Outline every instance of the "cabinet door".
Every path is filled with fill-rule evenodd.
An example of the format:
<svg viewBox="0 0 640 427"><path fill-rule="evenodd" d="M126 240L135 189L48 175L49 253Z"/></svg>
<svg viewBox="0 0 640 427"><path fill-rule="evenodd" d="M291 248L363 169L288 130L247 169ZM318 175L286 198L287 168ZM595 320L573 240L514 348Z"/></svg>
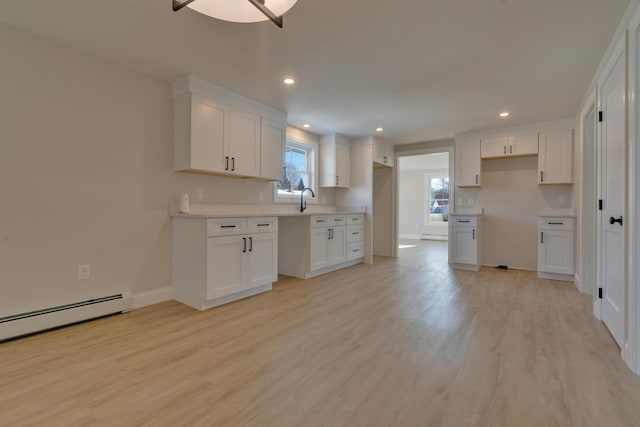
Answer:
<svg viewBox="0 0 640 427"><path fill-rule="evenodd" d="M310 270L313 271L325 267L329 265L328 258L328 247L329 229L325 227L319 228L311 228L311 255Z"/></svg>
<svg viewBox="0 0 640 427"><path fill-rule="evenodd" d="M277 243L278 241L276 233L263 233L259 234L253 234L248 236L247 250L246 255L246 288L252 288L277 281Z"/></svg>
<svg viewBox="0 0 640 427"><path fill-rule="evenodd" d="M198 95L191 94L190 140L184 143L190 145L189 162L189 169L214 172L225 172L225 144L228 138L229 126L229 110L227 106L220 104ZM176 123L177 127L182 126ZM178 152L175 157L179 157Z"/></svg>
<svg viewBox="0 0 640 427"><path fill-rule="evenodd" d="M261 126L260 116L242 110L230 109L229 136L229 144L227 152L229 157L229 172L240 175L256 177L260 176L260 130Z"/></svg>
<svg viewBox="0 0 640 427"><path fill-rule="evenodd" d="M481 140L481 158L503 157L508 155L508 141L507 137L500 137L498 138L490 138Z"/></svg>
<svg viewBox="0 0 640 427"><path fill-rule="evenodd" d="M515 156L534 155L538 153L538 133L534 133L530 134L525 134L508 137L508 154Z"/></svg>
<svg viewBox="0 0 640 427"><path fill-rule="evenodd" d="M572 131L563 131L565 132L547 133L540 134L538 165L538 184L567 184L572 183L573 157L573 139Z"/></svg>
<svg viewBox="0 0 640 427"><path fill-rule="evenodd" d="M456 144L456 151L455 155L457 159L456 162L457 167L456 176L456 186L467 187L476 186L480 186L481 182L480 171L481 167L480 148L480 140L476 141L464 142Z"/></svg>
<svg viewBox="0 0 640 427"><path fill-rule="evenodd" d="M343 227L331 227L331 235L329 241L328 239L327 257L329 265L337 264L346 261L346 227L342 226Z"/></svg>
<svg viewBox="0 0 640 427"><path fill-rule="evenodd" d="M336 161L336 187L348 188L350 183L350 170L349 166L350 162L350 151L349 146L343 144L337 143L335 152L336 156L335 163Z"/></svg>
<svg viewBox="0 0 640 427"><path fill-rule="evenodd" d="M538 270L543 272L563 274L574 274L573 260L574 256L573 251L573 231L545 230L540 230L538 238Z"/></svg>
<svg viewBox="0 0 640 427"><path fill-rule="evenodd" d="M477 249L475 232L475 228L469 227L451 227L453 247L452 258L454 263L465 264L477 264Z"/></svg>
<svg viewBox="0 0 640 427"><path fill-rule="evenodd" d="M236 236L215 237L207 238L207 275L206 298L208 300L235 293L244 289L244 284L245 260L244 253L246 246L245 241L243 236L234 235Z"/></svg>
<svg viewBox="0 0 640 427"><path fill-rule="evenodd" d="M262 118L261 125L261 152L260 156L261 160L260 177L275 180L281 180L284 174L283 167L283 162L286 139L286 123L276 122L268 119Z"/></svg>

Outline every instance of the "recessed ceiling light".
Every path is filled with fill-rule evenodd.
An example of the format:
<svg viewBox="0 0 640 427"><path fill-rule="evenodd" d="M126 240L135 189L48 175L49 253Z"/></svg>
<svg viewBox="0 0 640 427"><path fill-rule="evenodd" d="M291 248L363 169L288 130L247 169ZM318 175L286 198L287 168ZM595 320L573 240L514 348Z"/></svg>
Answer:
<svg viewBox="0 0 640 427"><path fill-rule="evenodd" d="M284 81L285 84L289 85L293 85L295 82L296 81L292 78L285 78Z"/></svg>
<svg viewBox="0 0 640 427"><path fill-rule="evenodd" d="M507 117L511 114L508 112L503 112L498 115L501 117Z"/></svg>
<svg viewBox="0 0 640 427"><path fill-rule="evenodd" d="M308 124L303 124L303 127L306 128L310 128L310 125Z"/></svg>
<svg viewBox="0 0 640 427"><path fill-rule="evenodd" d="M382 132L384 129L381 127L377 127L379 128L376 128L377 133L378 132Z"/></svg>

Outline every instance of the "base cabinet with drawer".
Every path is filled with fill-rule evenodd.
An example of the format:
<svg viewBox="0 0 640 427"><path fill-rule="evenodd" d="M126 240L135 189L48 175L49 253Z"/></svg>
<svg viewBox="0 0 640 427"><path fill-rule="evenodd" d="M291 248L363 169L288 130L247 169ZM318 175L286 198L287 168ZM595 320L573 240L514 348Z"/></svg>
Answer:
<svg viewBox="0 0 640 427"><path fill-rule="evenodd" d="M280 253L278 263L278 272L284 275L301 278L310 278L362 262L364 255L364 214L326 214L321 215L286 217L281 217L282 227L278 237Z"/></svg>
<svg viewBox="0 0 640 427"><path fill-rule="evenodd" d="M574 219L563 217L538 217L538 277L555 280L574 281Z"/></svg>
<svg viewBox="0 0 640 427"><path fill-rule="evenodd" d="M173 218L173 257L174 261L173 284L177 300L200 310L209 308L235 300L270 290L277 279L278 254L277 217L253 217L250 218Z"/></svg>
<svg viewBox="0 0 640 427"><path fill-rule="evenodd" d="M454 268L476 271L480 270L481 262L481 247L480 243L482 219L482 215L468 215L450 214L450 238L451 262Z"/></svg>

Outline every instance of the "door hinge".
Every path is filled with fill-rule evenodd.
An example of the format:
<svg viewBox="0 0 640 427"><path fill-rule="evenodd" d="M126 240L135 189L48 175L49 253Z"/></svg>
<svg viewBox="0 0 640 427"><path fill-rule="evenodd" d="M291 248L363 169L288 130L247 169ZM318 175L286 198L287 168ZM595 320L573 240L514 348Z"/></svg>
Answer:
<svg viewBox="0 0 640 427"><path fill-rule="evenodd" d="M598 201L598 210L602 211L603 209L603 201L604 200L600 199Z"/></svg>
<svg viewBox="0 0 640 427"><path fill-rule="evenodd" d="M598 117L598 121L601 122L603 122L603 111L599 111Z"/></svg>
<svg viewBox="0 0 640 427"><path fill-rule="evenodd" d="M598 298L601 299L603 298L603 290L602 288L598 288Z"/></svg>

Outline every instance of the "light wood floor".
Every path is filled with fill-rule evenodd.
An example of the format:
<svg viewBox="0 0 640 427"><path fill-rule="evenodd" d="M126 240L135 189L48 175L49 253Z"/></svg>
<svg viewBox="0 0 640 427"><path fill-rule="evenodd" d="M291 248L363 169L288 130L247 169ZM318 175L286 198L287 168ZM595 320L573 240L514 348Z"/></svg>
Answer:
<svg viewBox="0 0 640 427"><path fill-rule="evenodd" d="M363 265L310 280L282 279L272 292L202 313L172 301L129 313L0 344L0 426L102 425L107 426L325 426L640 426L640 380L625 367L614 342L603 325L591 315L591 297L579 294L572 284L535 279L535 273L484 269L478 273L452 271L446 263L446 242L415 242L416 248L402 248L398 259L377 258L375 265Z"/></svg>

